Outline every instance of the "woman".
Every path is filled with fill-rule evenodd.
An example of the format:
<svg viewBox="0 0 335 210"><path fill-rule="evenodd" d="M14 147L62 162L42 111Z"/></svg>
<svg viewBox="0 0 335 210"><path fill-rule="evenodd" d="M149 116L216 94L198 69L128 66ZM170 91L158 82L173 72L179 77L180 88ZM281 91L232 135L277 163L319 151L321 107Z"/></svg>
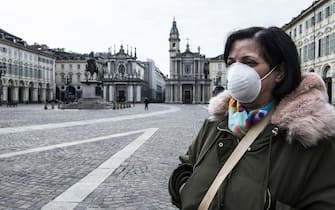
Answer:
<svg viewBox="0 0 335 210"><path fill-rule="evenodd" d="M209 209L245 210L276 209L292 209L325 210L335 209L335 112L333 107L329 104L325 86L321 78L313 73L301 73L298 54L294 43L286 33L277 27L264 28L260 27L252 27L234 32L228 37L225 48L224 59L228 68L228 90L211 99L209 106L210 117L204 123L195 140L191 145L185 155L180 156L181 164L175 169L170 178L169 185L169 190L174 204L181 209L196 210L218 172L246 133L256 124L269 114L270 122L258 136L240 160L220 186L211 202Z"/></svg>

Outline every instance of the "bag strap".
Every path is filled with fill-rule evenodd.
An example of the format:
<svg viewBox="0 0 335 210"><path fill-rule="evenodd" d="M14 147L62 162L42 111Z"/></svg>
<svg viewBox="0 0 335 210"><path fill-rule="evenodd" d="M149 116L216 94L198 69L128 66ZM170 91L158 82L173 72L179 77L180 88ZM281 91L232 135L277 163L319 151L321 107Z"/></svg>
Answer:
<svg viewBox="0 0 335 210"><path fill-rule="evenodd" d="M232 170L245 153L247 150L257 137L267 125L270 121L271 116L272 114L272 110L271 110L264 119L250 128L250 129L242 139L233 152L227 160L215 178L207 192L203 198L198 208L198 210L207 210L213 199L218 189L227 176Z"/></svg>

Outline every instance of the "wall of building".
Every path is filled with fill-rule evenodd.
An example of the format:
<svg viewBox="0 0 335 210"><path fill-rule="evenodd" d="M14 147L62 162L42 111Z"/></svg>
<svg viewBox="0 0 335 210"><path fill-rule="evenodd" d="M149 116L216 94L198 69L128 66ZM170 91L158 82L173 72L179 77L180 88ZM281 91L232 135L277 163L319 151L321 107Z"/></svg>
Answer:
<svg viewBox="0 0 335 210"><path fill-rule="evenodd" d="M13 42L9 42L6 40L0 39L0 62L2 70L6 70L6 74L1 79L2 90L0 94L1 99L1 103L43 103L46 101L54 99L55 87L54 79L55 65L55 57L39 51L27 46Z"/></svg>
<svg viewBox="0 0 335 210"><path fill-rule="evenodd" d="M301 60L301 69L305 72L315 72L321 76L326 83L330 101L331 103L335 103L335 77L334 73L335 63L335 0L324 0L315 2L308 8L307 8L289 23L282 27L291 37L294 41L297 47Z"/></svg>

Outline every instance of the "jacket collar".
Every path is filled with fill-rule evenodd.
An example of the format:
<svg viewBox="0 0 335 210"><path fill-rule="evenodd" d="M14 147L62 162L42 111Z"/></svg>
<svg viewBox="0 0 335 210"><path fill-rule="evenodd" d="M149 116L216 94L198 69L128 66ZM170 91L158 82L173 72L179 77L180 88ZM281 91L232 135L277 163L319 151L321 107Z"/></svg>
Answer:
<svg viewBox="0 0 335 210"><path fill-rule="evenodd" d="M299 86L292 92L288 95L284 97L276 107L271 119L271 123L287 131L287 141L291 143L294 140L299 141L303 146L308 147L318 144L319 141L335 135L335 109L332 105L328 103L328 97L325 85L321 77L314 73L302 73L302 80ZM209 119L212 121L220 121L224 119L228 113L228 102L231 97L227 91L224 91L210 100L208 108L209 114Z"/></svg>

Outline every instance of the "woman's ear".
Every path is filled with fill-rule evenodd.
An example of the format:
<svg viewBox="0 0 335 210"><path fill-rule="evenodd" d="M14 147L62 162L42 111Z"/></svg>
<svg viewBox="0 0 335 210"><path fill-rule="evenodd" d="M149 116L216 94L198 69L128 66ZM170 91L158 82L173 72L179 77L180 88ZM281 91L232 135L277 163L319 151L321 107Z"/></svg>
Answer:
<svg viewBox="0 0 335 210"><path fill-rule="evenodd" d="M277 69L278 70L274 71L275 75L275 82L278 83L282 81L285 75L285 70L284 63L281 63L277 68Z"/></svg>

